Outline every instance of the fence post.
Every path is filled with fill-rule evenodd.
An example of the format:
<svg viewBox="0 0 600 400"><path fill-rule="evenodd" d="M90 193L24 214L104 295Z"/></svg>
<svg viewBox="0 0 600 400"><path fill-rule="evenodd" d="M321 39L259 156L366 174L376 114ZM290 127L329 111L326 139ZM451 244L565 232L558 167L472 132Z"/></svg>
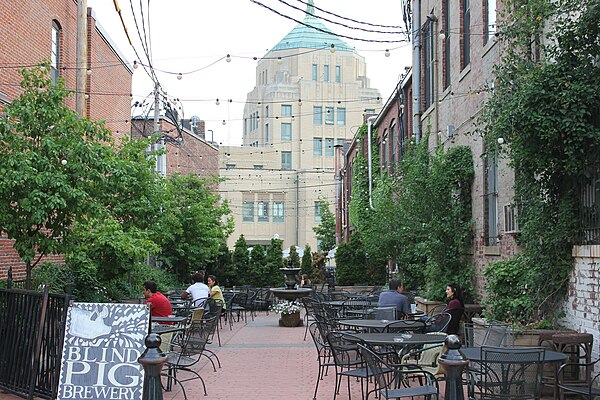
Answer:
<svg viewBox="0 0 600 400"><path fill-rule="evenodd" d="M12 266L9 266L8 272L7 275L7 287L8 289L12 289L13 282L12 275Z"/></svg>
<svg viewBox="0 0 600 400"><path fill-rule="evenodd" d="M146 336L145 341L146 349L142 355L138 358L138 362L143 366L145 374L143 386L143 393L142 400L163 400L163 397L161 381L161 370L167 359L159 350L161 343L160 335L155 333L151 333Z"/></svg>
<svg viewBox="0 0 600 400"><path fill-rule="evenodd" d="M439 357L438 362L443 367L446 378L445 400L464 400L464 391L462 383L462 373L464 368L468 365L468 361L459 351L461 345L459 337L456 335L450 335L445 339L445 344L447 348L446 352Z"/></svg>

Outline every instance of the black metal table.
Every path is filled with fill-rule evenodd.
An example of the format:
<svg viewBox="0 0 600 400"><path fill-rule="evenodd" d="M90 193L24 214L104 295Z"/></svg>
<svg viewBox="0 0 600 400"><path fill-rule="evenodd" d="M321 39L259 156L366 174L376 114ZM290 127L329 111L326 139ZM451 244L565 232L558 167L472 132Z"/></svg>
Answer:
<svg viewBox="0 0 600 400"><path fill-rule="evenodd" d="M151 319L152 322L165 323L172 323L177 324L185 321L189 318L188 317L178 316L172 316L164 317L156 316L152 316Z"/></svg>
<svg viewBox="0 0 600 400"><path fill-rule="evenodd" d="M391 323L395 323L394 328L402 328L404 327L409 328L413 326L413 320L385 320L357 319L347 319L345 320L340 320L338 324L345 326L364 329L371 331L377 332L381 332L385 328Z"/></svg>
<svg viewBox="0 0 600 400"><path fill-rule="evenodd" d="M411 333L358 333L349 335L350 339L355 338L358 340L375 345L381 345L399 347L403 347L409 345L414 345L435 344L444 343L447 336L446 334L439 334L433 333L429 334Z"/></svg>

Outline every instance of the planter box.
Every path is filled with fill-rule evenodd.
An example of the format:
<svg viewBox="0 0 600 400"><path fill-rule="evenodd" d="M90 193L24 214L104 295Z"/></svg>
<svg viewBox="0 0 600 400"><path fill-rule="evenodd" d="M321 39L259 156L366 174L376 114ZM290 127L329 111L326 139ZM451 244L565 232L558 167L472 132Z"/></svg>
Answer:
<svg viewBox="0 0 600 400"><path fill-rule="evenodd" d="M432 310L436 307L441 305L445 305L445 303L438 301L428 300L418 296L415 297L415 302L418 310L422 311L423 312L427 315L429 315L431 310Z"/></svg>

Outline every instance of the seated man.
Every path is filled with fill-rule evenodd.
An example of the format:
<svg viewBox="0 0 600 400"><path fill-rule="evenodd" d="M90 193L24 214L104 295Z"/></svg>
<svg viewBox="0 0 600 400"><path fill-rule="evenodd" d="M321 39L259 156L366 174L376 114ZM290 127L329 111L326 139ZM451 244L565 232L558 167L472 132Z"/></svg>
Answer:
<svg viewBox="0 0 600 400"><path fill-rule="evenodd" d="M204 271L198 271L192 275L192 280L194 283L186 289L186 291L182 292L181 297L183 299L187 299L192 298L192 307L204 307L206 301L210 296L210 290L208 286L203 283L204 277Z"/></svg>
<svg viewBox="0 0 600 400"><path fill-rule="evenodd" d="M163 294L157 291L157 284L152 281L146 281L143 285L143 294L146 299L145 304L151 303L151 316L167 317L173 314L171 303L169 301Z"/></svg>
<svg viewBox="0 0 600 400"><path fill-rule="evenodd" d="M378 302L378 307L394 306L396 309L396 313L397 319L404 319L409 314L410 310L410 304L408 299L403 293L403 286L399 279L391 279L389 283L389 290L383 291L380 294Z"/></svg>

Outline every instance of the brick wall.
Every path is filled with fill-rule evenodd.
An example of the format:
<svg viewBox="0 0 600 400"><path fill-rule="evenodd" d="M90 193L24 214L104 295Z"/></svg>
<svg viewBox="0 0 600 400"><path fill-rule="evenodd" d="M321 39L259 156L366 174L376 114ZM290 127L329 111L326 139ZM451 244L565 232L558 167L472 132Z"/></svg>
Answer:
<svg viewBox="0 0 600 400"><path fill-rule="evenodd" d="M0 90L0 97L10 102L22 92L19 84L21 80L19 69L38 65L41 61L50 59L52 44L52 22L56 20L61 29L60 56L60 76L65 79L66 88L74 91L76 84L76 73L77 3L73 0L48 0L42 1L24 0L22 1L0 1ZM95 120L105 120L108 128L118 137L129 131L130 109L130 96L132 76L131 71L110 44L106 34L97 26L88 8L88 30L89 67L93 71L88 77L88 116ZM13 248L13 242L4 236L0 236L0 279L6 279L8 267L13 266L13 279L22 279L25 273L23 264ZM75 109L75 95L66 100L69 108ZM52 256L43 260L62 262L62 256Z"/></svg>

